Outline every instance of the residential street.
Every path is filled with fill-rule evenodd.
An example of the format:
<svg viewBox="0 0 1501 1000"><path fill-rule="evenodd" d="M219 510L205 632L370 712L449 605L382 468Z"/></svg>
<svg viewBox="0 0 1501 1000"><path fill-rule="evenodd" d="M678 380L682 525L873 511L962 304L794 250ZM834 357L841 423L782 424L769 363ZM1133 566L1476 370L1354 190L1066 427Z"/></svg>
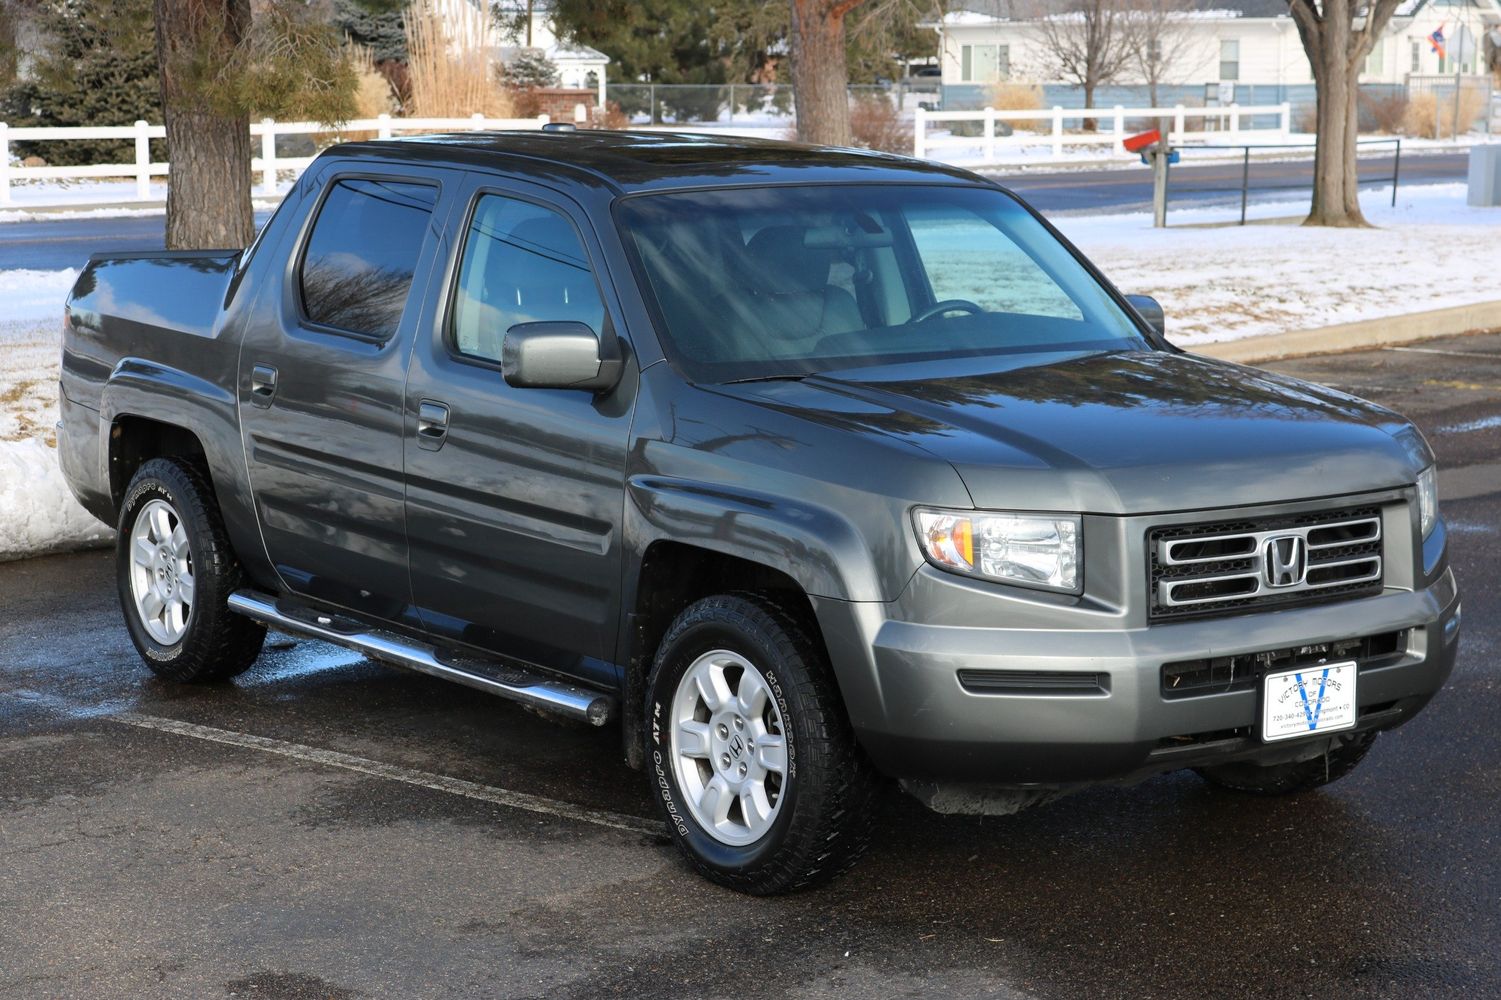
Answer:
<svg viewBox="0 0 1501 1000"><path fill-rule="evenodd" d="M656 827L644 777L623 766L616 732L557 725L469 689L384 668L332 647L274 636L259 667L232 684L181 689L150 678L121 625L110 553L96 552L0 565L0 998L253 997L270 1000L382 997L994 997L998 998L1473 997L1501 995L1501 760L1498 656L1501 646L1501 333L1271 365L1384 403L1417 419L1441 458L1441 498L1466 609L1460 661L1448 686L1412 724L1384 736L1355 775L1321 792L1270 801L1217 792L1190 773L1086 791L1011 818L942 818L893 793L869 859L828 889L761 900L718 889L691 873ZM159 218L0 225L0 267L70 267L111 234L144 233Z"/></svg>
<svg viewBox="0 0 1501 1000"><path fill-rule="evenodd" d="M48 218L35 221L0 223L0 270L20 268L42 270L83 266L91 253L103 250L130 251L161 249L163 237L162 215L106 218ZM1146 167L1052 172L1021 172L999 168L992 175L1044 213L1083 211L1119 213L1151 210L1151 176ZM1184 164L1173 171L1172 205L1179 207L1234 206L1238 211L1241 164ZM1312 171L1311 159L1306 161L1255 163L1252 168L1253 203L1306 199ZM1466 153L1414 154L1403 155L1401 173L1403 184L1429 184L1459 181L1466 177ZM1391 159L1375 156L1363 170L1371 176L1391 177ZM257 212L256 225L263 224L269 212ZM1387 179L1373 186L1389 186Z"/></svg>

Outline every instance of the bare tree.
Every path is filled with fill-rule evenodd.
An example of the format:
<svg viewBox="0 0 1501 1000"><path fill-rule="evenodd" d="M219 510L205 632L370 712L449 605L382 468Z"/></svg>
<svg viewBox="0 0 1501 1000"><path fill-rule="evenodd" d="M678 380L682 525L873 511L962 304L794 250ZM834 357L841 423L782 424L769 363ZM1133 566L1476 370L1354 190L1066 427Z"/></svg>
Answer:
<svg viewBox="0 0 1501 1000"><path fill-rule="evenodd" d="M1316 145L1314 182L1311 209L1304 225L1367 226L1358 201L1357 158L1359 75L1366 59L1388 25L1401 0L1287 0L1312 68L1316 87Z"/></svg>
<svg viewBox="0 0 1501 1000"><path fill-rule="evenodd" d="M1129 37L1132 65L1149 87L1149 102L1152 107L1159 106L1161 84L1180 81L1200 68L1204 62L1204 48L1194 45L1195 39L1191 27L1191 14L1200 7L1194 0L1131 0Z"/></svg>
<svg viewBox="0 0 1501 1000"><path fill-rule="evenodd" d="M1033 0L1026 9L1034 28L1042 55L1044 73L1056 79L1075 84L1083 90L1085 109L1095 108L1095 93L1100 86L1113 82L1132 64L1133 52L1130 0ZM1085 119L1085 129L1093 130L1096 126L1095 119Z"/></svg>

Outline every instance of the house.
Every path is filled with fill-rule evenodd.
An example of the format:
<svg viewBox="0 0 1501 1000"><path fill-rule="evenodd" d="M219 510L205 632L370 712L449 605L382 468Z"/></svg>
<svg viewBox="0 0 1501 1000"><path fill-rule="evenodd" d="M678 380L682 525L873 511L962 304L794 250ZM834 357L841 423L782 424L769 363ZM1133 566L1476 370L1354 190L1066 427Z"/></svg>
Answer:
<svg viewBox="0 0 1501 1000"><path fill-rule="evenodd" d="M496 7L501 26L499 56L502 62L507 62L524 49L537 49L557 67L559 76L558 86L567 89L588 89L596 92L598 104L603 107L605 103L607 69L610 59L608 55L588 46L558 39L553 22L551 6L546 0L502 0Z"/></svg>
<svg viewBox="0 0 1501 1000"><path fill-rule="evenodd" d="M1193 8L1173 17L1174 58L1163 69L1164 103L1250 103L1249 94L1261 103L1293 100L1312 91L1313 75L1285 0L1195 0ZM977 96L994 83L1011 80L1049 85L1049 103L1070 103L1056 92L1064 85L1045 54L1039 22L1047 6L1028 0L974 0L956 5L942 20L929 25L940 34L940 57L945 97ZM1486 37L1501 37L1501 0L1405 0L1367 60L1360 81L1364 85L1406 86L1423 77L1484 76L1489 73ZM1147 82L1139 68L1133 67L1113 81L1116 88L1141 86Z"/></svg>

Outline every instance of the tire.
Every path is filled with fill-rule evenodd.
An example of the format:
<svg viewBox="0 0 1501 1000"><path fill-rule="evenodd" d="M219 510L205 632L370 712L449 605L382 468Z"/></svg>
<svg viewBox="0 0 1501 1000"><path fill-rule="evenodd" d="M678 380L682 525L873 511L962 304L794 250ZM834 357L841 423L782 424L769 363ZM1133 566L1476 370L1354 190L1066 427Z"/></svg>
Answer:
<svg viewBox="0 0 1501 1000"><path fill-rule="evenodd" d="M652 792L673 838L691 865L709 881L754 895L770 895L812 887L848 870L868 847L879 780L854 737L823 649L793 615L765 595L738 593L704 598L682 611L663 637L646 688L646 761ZM723 710L715 714L692 677L717 676L726 684ZM738 787L721 826L711 829L724 788ZM692 703L697 708L685 724L703 728L691 734L678 724ZM715 779L725 779L716 798L705 798ZM705 750L704 757L680 756L680 751ZM736 736L744 738L743 757L732 742ZM759 795L754 788L757 773L764 776ZM749 712L739 698L743 695L752 701Z"/></svg>
<svg viewBox="0 0 1501 1000"><path fill-rule="evenodd" d="M1213 785L1237 792L1268 796L1296 794L1324 786L1349 774L1365 757L1379 734L1373 731L1334 736L1326 753L1307 760L1268 765L1245 761L1195 769L1198 774Z"/></svg>
<svg viewBox="0 0 1501 1000"><path fill-rule="evenodd" d="M131 639L146 665L162 679L185 683L220 681L243 673L258 658L266 633L265 627L227 609L228 594L245 585L244 573L229 544L206 472L199 466L177 458L157 458L144 462L133 479L122 503L117 540L117 581L122 610ZM151 614L160 602L163 611Z"/></svg>

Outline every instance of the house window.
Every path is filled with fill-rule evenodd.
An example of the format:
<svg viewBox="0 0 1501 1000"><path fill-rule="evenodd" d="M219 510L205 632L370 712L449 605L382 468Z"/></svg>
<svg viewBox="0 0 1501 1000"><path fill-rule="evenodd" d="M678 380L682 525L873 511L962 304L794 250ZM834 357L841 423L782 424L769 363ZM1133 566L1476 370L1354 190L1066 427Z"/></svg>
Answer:
<svg viewBox="0 0 1501 1000"><path fill-rule="evenodd" d="M1009 74L1009 45L964 45L961 49L961 81L966 82L989 83L1007 78Z"/></svg>
<svg viewBox="0 0 1501 1000"><path fill-rule="evenodd" d="M1235 81L1239 80L1240 52L1238 39L1222 39L1220 46L1220 57L1219 80L1224 81Z"/></svg>
<svg viewBox="0 0 1501 1000"><path fill-rule="evenodd" d="M1422 54L1422 41L1414 40L1411 44L1411 65L1410 72L1416 74L1421 72Z"/></svg>

